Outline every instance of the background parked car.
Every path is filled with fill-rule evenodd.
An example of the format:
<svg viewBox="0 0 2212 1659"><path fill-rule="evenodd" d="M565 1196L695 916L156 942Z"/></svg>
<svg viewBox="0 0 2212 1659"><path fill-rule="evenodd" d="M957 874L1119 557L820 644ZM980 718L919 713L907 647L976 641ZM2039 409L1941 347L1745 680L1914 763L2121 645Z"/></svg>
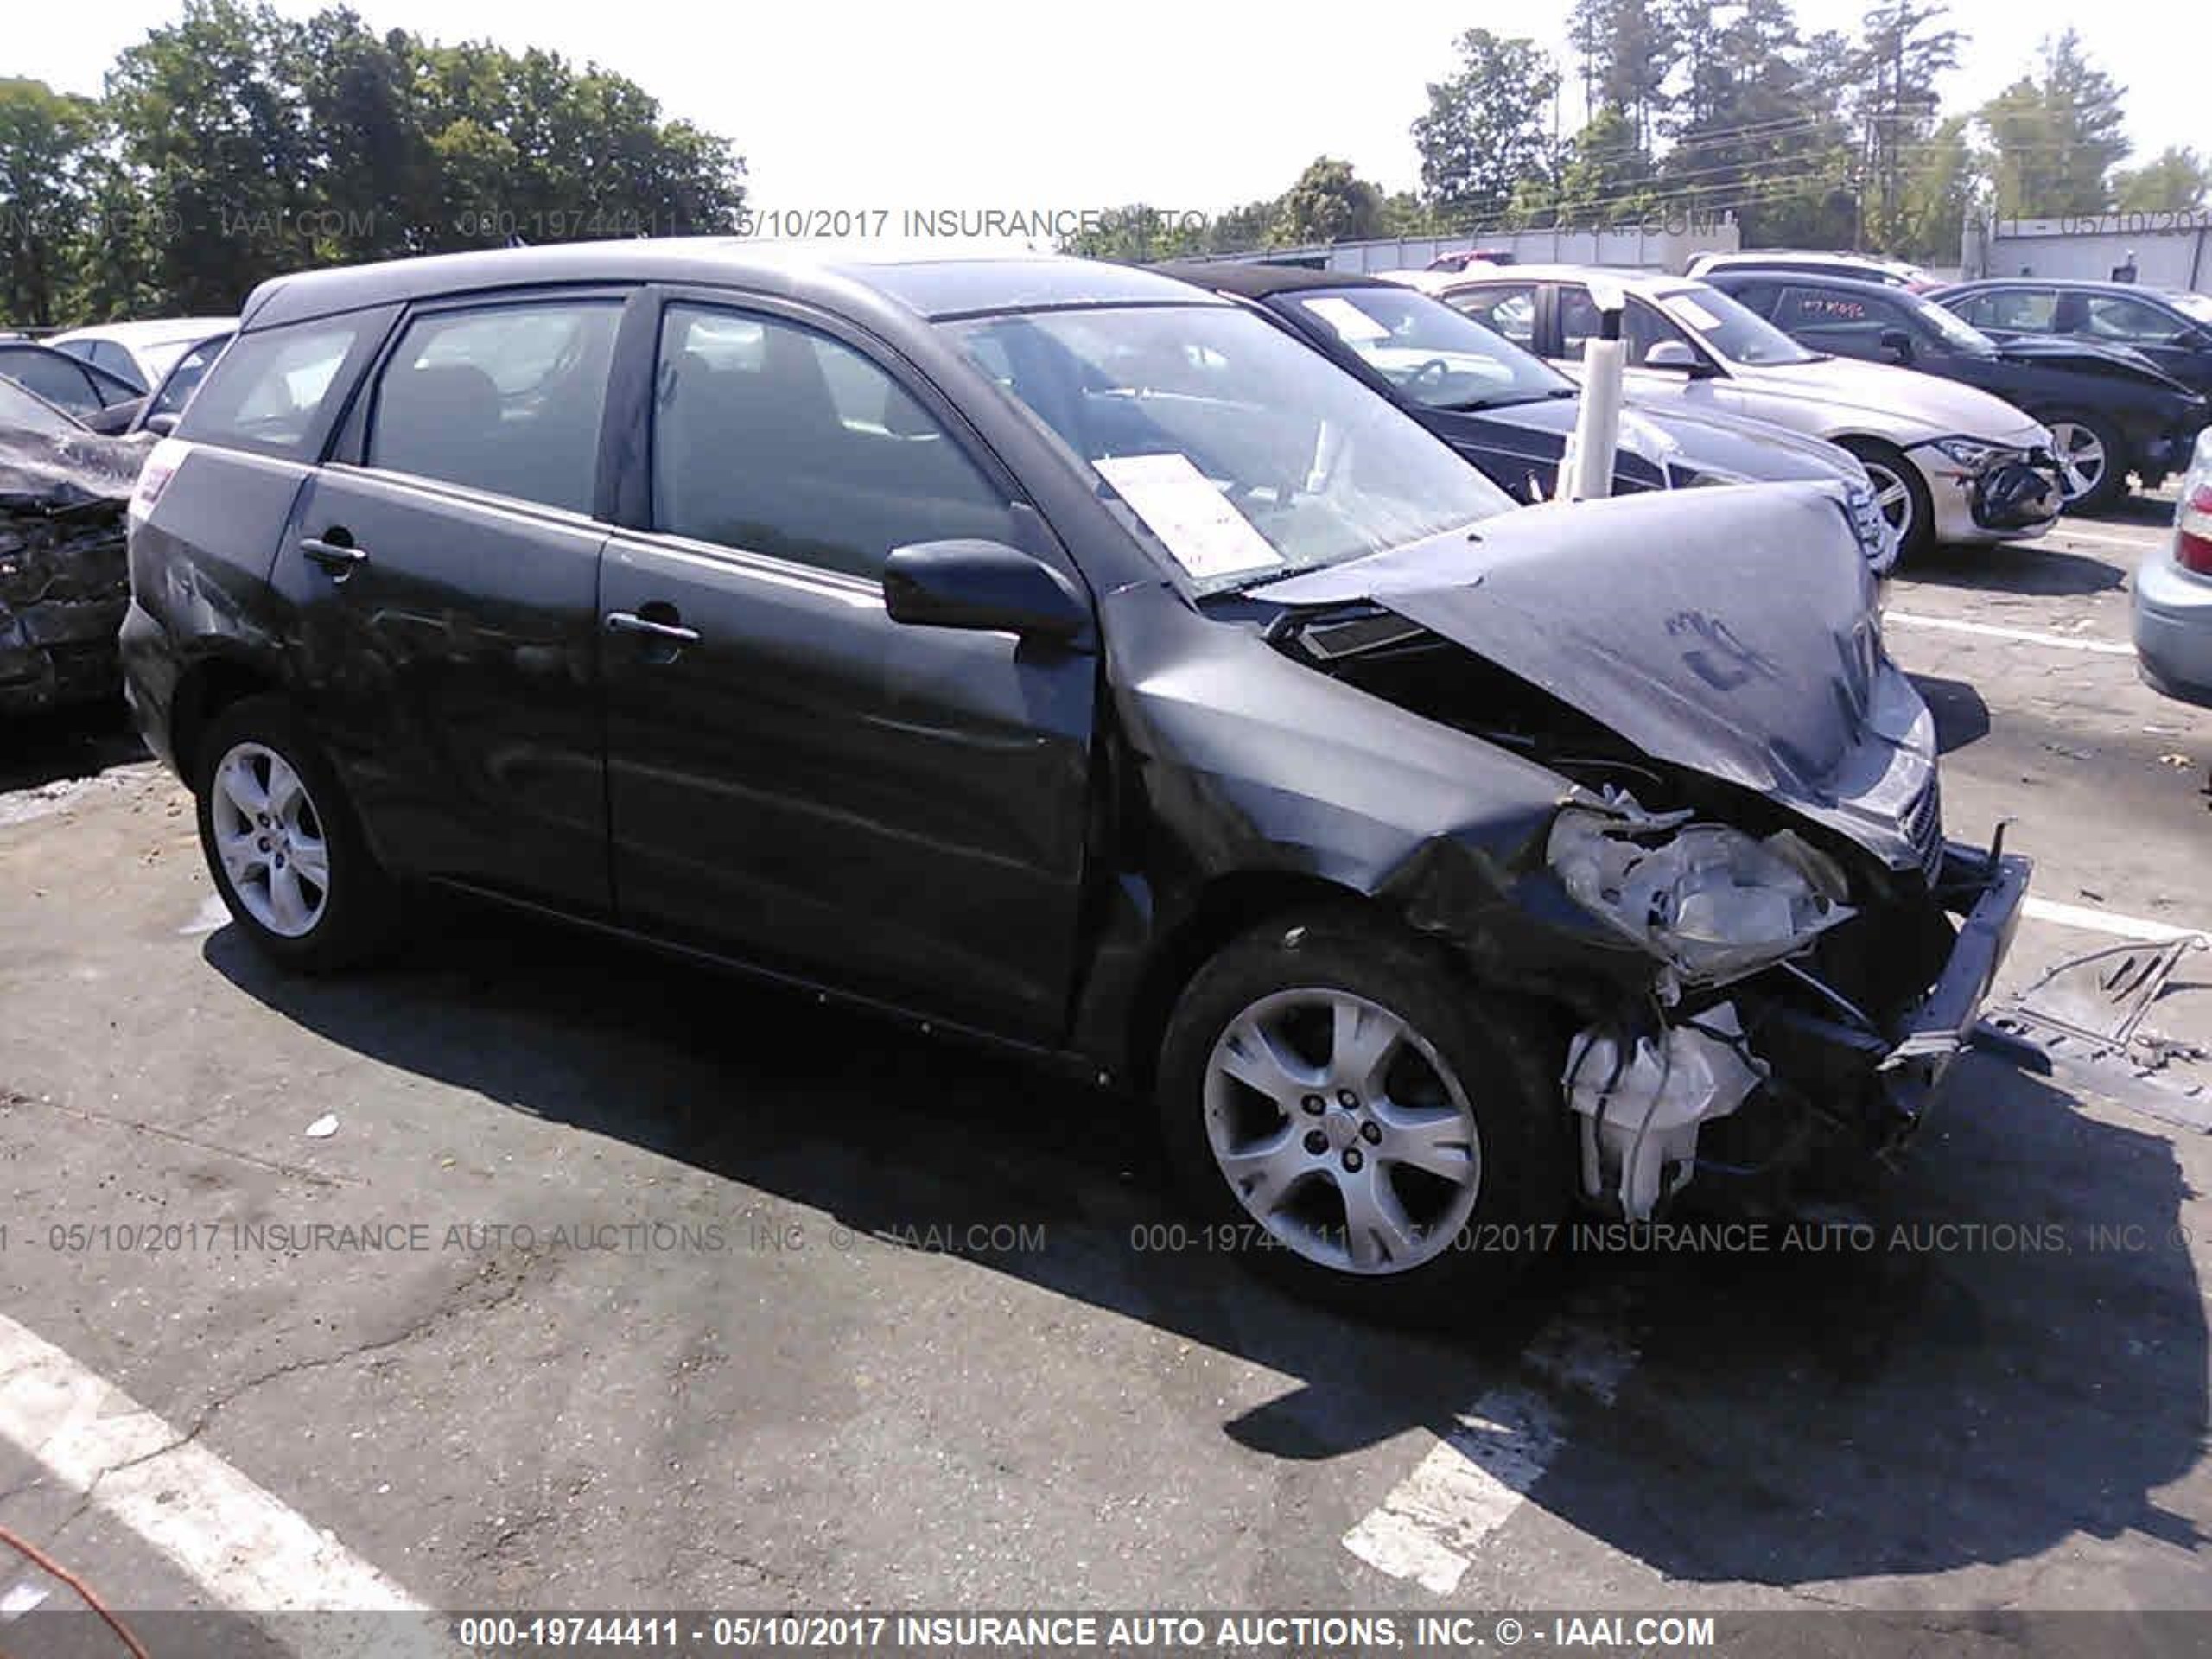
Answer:
<svg viewBox="0 0 2212 1659"><path fill-rule="evenodd" d="M1998 342L1941 305L1904 289L1840 279L1729 271L1709 277L1710 282L1813 350L1908 367L1978 387L2003 398L2044 424L2051 432L2067 506L2092 511L2124 493L2131 471L2150 489L2189 464L2198 433L2212 416L2212 405L2133 351L2056 338Z"/></svg>
<svg viewBox="0 0 2212 1659"><path fill-rule="evenodd" d="M1999 340L2055 337L2131 349L2140 353L2177 382L2212 397L2212 296L2122 283L2022 279L1989 279L1937 289L1929 296L1982 331Z"/></svg>
<svg viewBox="0 0 2212 1659"><path fill-rule="evenodd" d="M2040 535L2056 517L2063 499L2047 430L2013 406L1975 389L1891 366L1821 358L1709 284L1684 278L1567 266L1529 266L1508 271L1393 275L1429 291L1570 370L1601 324L1588 284L1595 273L1626 290L1627 387L1634 399L1770 421L1840 444L1865 464L1904 556L1941 542L1987 543Z"/></svg>
<svg viewBox="0 0 2212 1659"><path fill-rule="evenodd" d="M116 637L128 603L124 511L149 443L92 434L80 422L12 382L0 378L0 715L15 715L64 703L114 696L121 682Z"/></svg>
<svg viewBox="0 0 2212 1659"><path fill-rule="evenodd" d="M1919 266L1870 254L1783 250L1758 250L1698 254L1688 264L1687 275L1708 281L1720 272L1752 272L1844 277L1903 288L1911 291L1924 291L1942 286L1937 278Z"/></svg>
<svg viewBox="0 0 2212 1659"><path fill-rule="evenodd" d="M142 395L156 386L184 353L211 336L226 334L236 327L236 317L189 317L119 322L71 330L50 336L45 343L90 362L135 386Z"/></svg>
<svg viewBox="0 0 2212 1659"><path fill-rule="evenodd" d="M1255 305L1281 326L1399 404L1521 501L1544 499L1555 489L1560 461L1577 418L1580 389L1574 381L1467 315L1406 286L1370 277L1262 264L1194 262L1158 265L1162 272ZM1615 493L1711 484L1809 480L1841 485L1870 563L1880 572L1893 562L1897 550L1862 465L1842 448L1768 423L1688 411L1640 409L1624 412L1612 488Z"/></svg>
<svg viewBox="0 0 2212 1659"><path fill-rule="evenodd" d="M144 391L116 375L42 343L23 340L0 341L0 376L26 388L42 400L65 410L96 431L119 432L137 416Z"/></svg>
<svg viewBox="0 0 2212 1659"><path fill-rule="evenodd" d="M2199 437L2192 466L2183 480L2172 538L2164 553L2145 557L2133 582L2133 626L2139 667L2145 681L2170 696L2212 708L2212 431Z"/></svg>

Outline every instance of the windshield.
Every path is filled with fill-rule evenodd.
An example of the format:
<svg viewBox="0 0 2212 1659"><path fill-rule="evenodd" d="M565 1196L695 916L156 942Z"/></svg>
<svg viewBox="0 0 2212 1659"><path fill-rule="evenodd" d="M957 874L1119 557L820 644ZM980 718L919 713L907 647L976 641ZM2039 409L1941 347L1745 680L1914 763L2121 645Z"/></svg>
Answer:
<svg viewBox="0 0 2212 1659"><path fill-rule="evenodd" d="M1281 297L1306 318L1322 324L1410 400L1441 410L1468 410L1575 393L1574 384L1535 357L1446 304L1408 289L1363 289L1305 291Z"/></svg>
<svg viewBox="0 0 2212 1659"><path fill-rule="evenodd" d="M10 379L0 378L0 429L12 428L54 437L67 436L84 429L80 424Z"/></svg>
<svg viewBox="0 0 2212 1659"><path fill-rule="evenodd" d="M1820 361L1819 354L1808 351L1728 296L1707 285L1699 284L1673 289L1658 297L1658 303L1674 321L1692 331L1704 345L1723 359L1748 366L1771 366Z"/></svg>
<svg viewBox="0 0 2212 1659"><path fill-rule="evenodd" d="M1986 355L1995 353L1999 349L1994 340L1951 311L1930 301L1914 296L1900 296L1923 321L1937 332L1953 348L1973 354Z"/></svg>
<svg viewBox="0 0 2212 1659"><path fill-rule="evenodd" d="M2195 292L2186 292L2170 296L2172 303L2185 315L2201 322L2212 323L2212 296Z"/></svg>
<svg viewBox="0 0 2212 1659"><path fill-rule="evenodd" d="M1515 505L1508 496L1390 402L1259 316L1229 306L1076 308L945 323L973 361L1066 446L1133 515L1125 522L1201 592L1217 591L1385 550L1490 517Z"/></svg>

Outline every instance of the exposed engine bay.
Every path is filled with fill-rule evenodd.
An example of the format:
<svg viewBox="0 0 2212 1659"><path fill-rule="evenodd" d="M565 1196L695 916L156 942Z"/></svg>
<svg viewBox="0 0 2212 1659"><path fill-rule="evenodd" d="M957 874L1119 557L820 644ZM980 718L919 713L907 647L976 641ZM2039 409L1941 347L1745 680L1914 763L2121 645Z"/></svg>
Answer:
<svg viewBox="0 0 2212 1659"><path fill-rule="evenodd" d="M1881 1158L1912 1133L1936 1083L1962 1046L2005 945L2027 876L2026 861L1944 842L1930 722L1916 691L1880 650L1871 613L1815 619L1788 663L1749 629L1717 618L1655 631L1677 650L1605 664L1604 677L1561 668L1560 626L1513 615L1510 592L1486 575L1447 595L1378 594L1278 617L1268 632L1280 650L1373 696L1541 765L1566 780L1546 836L1525 854L1530 893L1547 888L1643 963L1634 977L1547 978L1541 990L1573 1012L1560 1087L1579 1137L1581 1198L1608 1213L1646 1220L1685 1190L1777 1207L1810 1170ZM1727 716L1794 667L1812 683L1779 689L1762 747ZM1695 730L1710 711L1713 741Z"/></svg>

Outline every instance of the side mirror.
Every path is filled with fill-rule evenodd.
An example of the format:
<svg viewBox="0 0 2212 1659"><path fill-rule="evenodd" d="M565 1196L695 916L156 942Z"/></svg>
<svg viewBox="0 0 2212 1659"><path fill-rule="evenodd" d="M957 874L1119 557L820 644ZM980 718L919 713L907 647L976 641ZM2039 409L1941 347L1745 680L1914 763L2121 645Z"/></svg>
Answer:
<svg viewBox="0 0 2212 1659"><path fill-rule="evenodd" d="M160 436L172 435L179 423L180 416L177 411L162 411L146 416L142 424L142 429L151 432Z"/></svg>
<svg viewBox="0 0 2212 1659"><path fill-rule="evenodd" d="M911 625L1014 632L1023 637L1068 641L1079 634L1090 622L1090 606L1065 577L1032 555L1000 543L979 539L956 539L912 544L891 551L881 575L887 610L893 620Z"/></svg>
<svg viewBox="0 0 2212 1659"><path fill-rule="evenodd" d="M84 417L84 423L92 432L105 435L118 435L126 431L135 420L143 405L143 398L135 398L113 404L94 411Z"/></svg>
<svg viewBox="0 0 2212 1659"><path fill-rule="evenodd" d="M1669 340L1657 342L1646 353L1641 366L1649 369L1685 372L1694 378L1707 372L1705 363L1690 346L1682 341Z"/></svg>
<svg viewBox="0 0 2212 1659"><path fill-rule="evenodd" d="M1892 355L1899 364L1910 364L1915 359L1915 347L1911 337L1904 329L1887 328L1881 331L1878 336L1878 343L1882 349Z"/></svg>

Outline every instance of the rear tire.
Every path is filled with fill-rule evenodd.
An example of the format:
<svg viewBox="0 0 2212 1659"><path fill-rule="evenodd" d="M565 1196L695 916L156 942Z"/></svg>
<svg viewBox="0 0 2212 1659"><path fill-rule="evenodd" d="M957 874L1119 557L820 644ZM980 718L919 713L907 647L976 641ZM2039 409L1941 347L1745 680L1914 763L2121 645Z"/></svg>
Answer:
<svg viewBox="0 0 2212 1659"><path fill-rule="evenodd" d="M259 950L287 969L307 973L330 972L368 960L389 945L397 931L396 888L370 851L336 775L289 704L276 696L257 695L224 709L195 745L198 769L194 782L200 837L211 876L232 918Z"/></svg>
<svg viewBox="0 0 2212 1659"><path fill-rule="evenodd" d="M2089 412L2054 413L2044 423L2051 429L2060 467L2064 512L2086 512L2103 510L2126 492L2131 467L2125 440L2107 418Z"/></svg>
<svg viewBox="0 0 2212 1659"><path fill-rule="evenodd" d="M1876 439L1849 437L1837 441L1866 467L1878 503L1898 537L1898 561L1924 554L1935 542L1933 502L1925 482L1916 466L1897 448Z"/></svg>
<svg viewBox="0 0 2212 1659"><path fill-rule="evenodd" d="M1162 1130L1170 1160L1215 1249L1234 1255L1298 1293L1359 1316L1408 1324L1448 1324L1498 1298L1551 1243L1573 1196L1568 1116L1558 1084L1563 1037L1542 1005L1478 991L1428 943L1350 907L1325 908L1268 923L1232 941L1199 970L1181 995L1163 1042L1159 1084Z"/></svg>

